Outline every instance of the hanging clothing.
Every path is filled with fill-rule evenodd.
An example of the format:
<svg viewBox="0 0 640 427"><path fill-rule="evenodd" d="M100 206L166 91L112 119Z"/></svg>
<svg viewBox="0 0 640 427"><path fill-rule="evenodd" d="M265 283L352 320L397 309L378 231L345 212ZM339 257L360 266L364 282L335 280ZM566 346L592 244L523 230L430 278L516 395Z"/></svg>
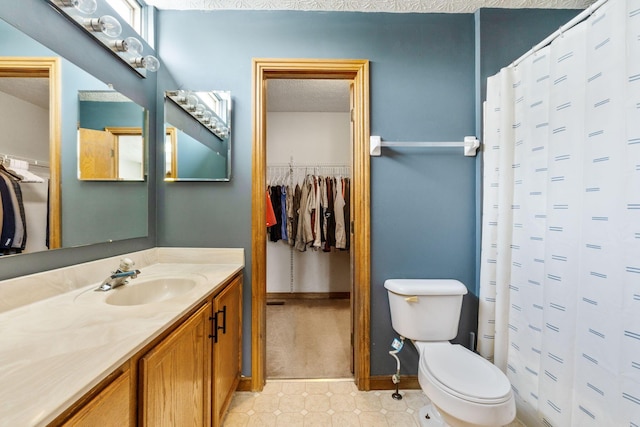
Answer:
<svg viewBox="0 0 640 427"><path fill-rule="evenodd" d="M326 225L325 244L323 248L323 252L330 252L331 247L335 247L335 227L334 204L335 195L334 194L335 183L334 178L330 177L325 178L327 201L327 208L324 214Z"/></svg>
<svg viewBox="0 0 640 427"><path fill-rule="evenodd" d="M349 250L350 246L351 220L350 222L350 178L343 178L344 186L344 199L345 203L344 207L345 241L345 250Z"/></svg>
<svg viewBox="0 0 640 427"><path fill-rule="evenodd" d="M2 222L0 234L0 248L3 254L12 253L18 253L25 249L27 235L25 213L20 183L20 179L15 175L0 165L0 199L2 203Z"/></svg>
<svg viewBox="0 0 640 427"><path fill-rule="evenodd" d="M286 241L288 240L287 225L287 187L283 184L280 188L280 200L281 222L281 238Z"/></svg>
<svg viewBox="0 0 640 427"><path fill-rule="evenodd" d="M296 234L297 228L297 219L296 210L297 212L296 199L299 205L299 185L294 188L288 185L286 196L286 212L287 218L286 225L288 240L288 244L292 247L295 243Z"/></svg>
<svg viewBox="0 0 640 427"><path fill-rule="evenodd" d="M266 227L270 227L276 224L277 222L275 215L275 214L271 201L270 194L269 190L267 190L266 195Z"/></svg>
<svg viewBox="0 0 640 427"><path fill-rule="evenodd" d="M335 247L338 249L346 249L346 240L345 225L344 208L346 204L344 199L343 188L343 179L336 180L336 187L334 207L335 212L336 224L335 237L336 243Z"/></svg>
<svg viewBox="0 0 640 427"><path fill-rule="evenodd" d="M274 213L274 221L268 232L270 241L284 240L299 251L303 252L310 248L330 253L333 249L348 250L350 243L350 213L349 209L350 187L350 182L348 178L307 174L301 183L293 184L293 176L289 175L290 181L289 185L273 185L267 188L267 214L270 206Z"/></svg>
<svg viewBox="0 0 640 427"><path fill-rule="evenodd" d="M281 199L281 186L271 186L270 189L270 196L273 209L276 220L276 224L269 228L269 237L272 242L276 242L281 239L282 235L282 222Z"/></svg>
<svg viewBox="0 0 640 427"><path fill-rule="evenodd" d="M298 226L295 246L298 251L306 251L306 244L313 240L311 225L311 208L313 201L313 195L311 191L311 186L308 178L306 178L301 188L301 194L300 205L298 211Z"/></svg>
<svg viewBox="0 0 640 427"><path fill-rule="evenodd" d="M314 216L315 218L313 231L314 237L313 244L313 248L320 248L322 245L322 224L324 220L322 213L322 184L323 180L319 177L313 177L314 183L315 196L314 203Z"/></svg>

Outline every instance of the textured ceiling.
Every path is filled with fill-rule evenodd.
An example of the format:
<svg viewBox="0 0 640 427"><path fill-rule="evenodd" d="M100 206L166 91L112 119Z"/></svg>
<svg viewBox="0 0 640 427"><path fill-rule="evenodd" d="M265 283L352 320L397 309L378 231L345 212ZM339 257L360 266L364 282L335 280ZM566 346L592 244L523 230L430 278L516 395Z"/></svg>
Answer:
<svg viewBox="0 0 640 427"><path fill-rule="evenodd" d="M471 13L482 7L501 8L550 8L585 9L596 0L449 0L445 1L441 0L232 0L146 0L146 3L161 9L183 10L187 9L204 10L289 10L312 11L352 11L375 12L410 13Z"/></svg>

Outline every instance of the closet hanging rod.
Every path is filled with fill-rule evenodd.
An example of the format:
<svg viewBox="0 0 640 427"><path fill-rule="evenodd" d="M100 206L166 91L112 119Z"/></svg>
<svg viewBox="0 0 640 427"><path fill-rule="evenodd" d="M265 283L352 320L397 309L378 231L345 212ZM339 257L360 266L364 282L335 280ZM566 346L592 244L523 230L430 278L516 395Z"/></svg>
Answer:
<svg viewBox="0 0 640 427"><path fill-rule="evenodd" d="M475 156L478 148L480 147L480 141L474 136L465 136L463 142L427 142L383 141L380 136L370 136L370 156L381 156L381 147L403 147L407 148L418 147L460 147L464 148L464 156Z"/></svg>
<svg viewBox="0 0 640 427"><path fill-rule="evenodd" d="M15 160L26 161L31 166L49 167L49 162L38 160L21 157L7 154L0 154L0 164L9 164L9 160L13 159Z"/></svg>

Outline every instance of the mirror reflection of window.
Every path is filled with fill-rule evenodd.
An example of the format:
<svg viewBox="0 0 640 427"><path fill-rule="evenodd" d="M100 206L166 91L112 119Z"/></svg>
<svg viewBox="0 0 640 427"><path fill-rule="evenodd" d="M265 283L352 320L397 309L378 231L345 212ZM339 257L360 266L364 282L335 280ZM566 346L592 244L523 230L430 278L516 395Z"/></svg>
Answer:
<svg viewBox="0 0 640 427"><path fill-rule="evenodd" d="M131 26L137 33L142 35L142 21L141 17L142 13L142 6L135 0L107 0L107 3L119 14L121 18Z"/></svg>

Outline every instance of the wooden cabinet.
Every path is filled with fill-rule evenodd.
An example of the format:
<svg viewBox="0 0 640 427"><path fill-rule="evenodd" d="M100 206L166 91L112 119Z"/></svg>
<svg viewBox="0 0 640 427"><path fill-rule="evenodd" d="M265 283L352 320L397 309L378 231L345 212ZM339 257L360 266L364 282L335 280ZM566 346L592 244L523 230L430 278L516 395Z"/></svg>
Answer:
<svg viewBox="0 0 640 427"><path fill-rule="evenodd" d="M242 277L238 276L225 289L215 296L213 301L214 313L213 321L215 330L213 336L213 423L214 427L221 426L223 418L239 382L241 370L241 333L242 325L241 321L242 305Z"/></svg>
<svg viewBox="0 0 640 427"><path fill-rule="evenodd" d="M70 418L61 425L68 427L92 427L96 426L111 427L120 427L132 425L132 420L130 408L130 391L131 387L130 372L127 370L118 376L100 392L87 402Z"/></svg>
<svg viewBox="0 0 640 427"><path fill-rule="evenodd" d="M209 403L210 349L208 343L208 324L212 305L208 303L203 306L166 338L140 359L140 399L141 421L143 426L159 427L164 426L191 426L196 427L209 426Z"/></svg>
<svg viewBox="0 0 640 427"><path fill-rule="evenodd" d="M242 274L238 274L214 292L195 309L165 331L129 360L117 371L110 375L90 392L57 418L50 426L86 426L117 427L138 425L151 427L176 426L203 427L219 427L240 379L241 367L242 289Z"/></svg>
<svg viewBox="0 0 640 427"><path fill-rule="evenodd" d="M169 335L157 344L139 360L140 405L138 409L141 413L140 419L142 426L221 426L224 414L238 385L241 370L242 276L238 275L217 293L212 294L206 303Z"/></svg>

